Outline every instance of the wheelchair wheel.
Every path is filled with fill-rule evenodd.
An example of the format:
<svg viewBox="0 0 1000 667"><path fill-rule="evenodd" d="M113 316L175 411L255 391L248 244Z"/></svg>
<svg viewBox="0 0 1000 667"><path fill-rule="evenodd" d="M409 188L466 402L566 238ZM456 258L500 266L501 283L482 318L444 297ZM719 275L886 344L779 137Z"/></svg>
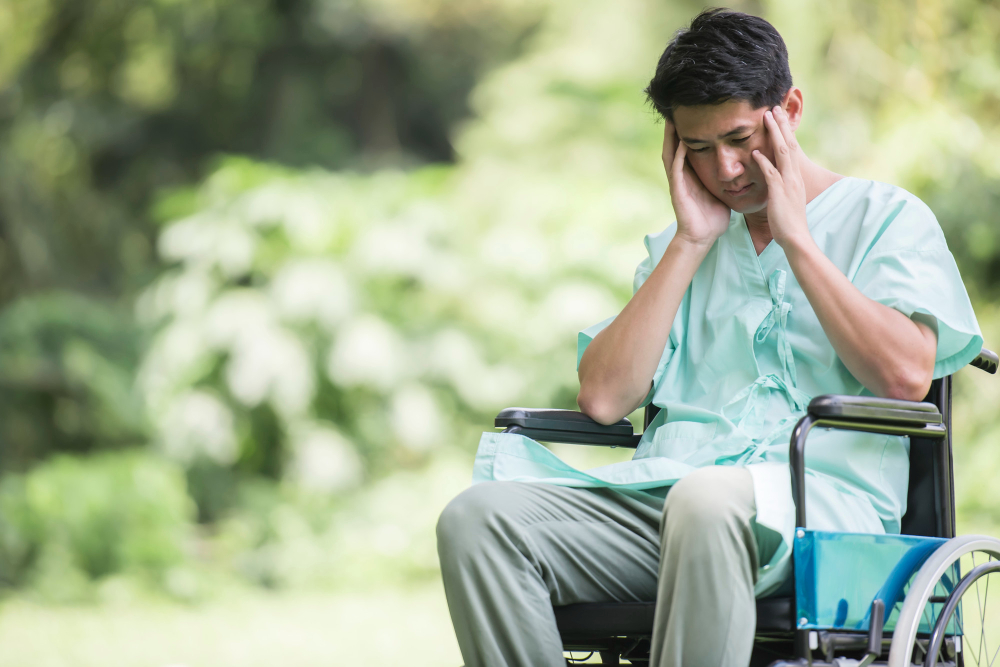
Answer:
<svg viewBox="0 0 1000 667"><path fill-rule="evenodd" d="M951 664L971 666L1000 665L1000 539L983 536L964 536L949 540L933 553L916 575L903 602L893 635L888 662L889 667L911 667L914 663L929 666ZM956 562L960 565L961 578L946 598L936 595L935 589L945 574ZM950 635L959 635L945 652L945 630ZM925 629L933 619L937 619L932 633L920 632L922 620ZM993 595L989 591L992 581Z"/></svg>

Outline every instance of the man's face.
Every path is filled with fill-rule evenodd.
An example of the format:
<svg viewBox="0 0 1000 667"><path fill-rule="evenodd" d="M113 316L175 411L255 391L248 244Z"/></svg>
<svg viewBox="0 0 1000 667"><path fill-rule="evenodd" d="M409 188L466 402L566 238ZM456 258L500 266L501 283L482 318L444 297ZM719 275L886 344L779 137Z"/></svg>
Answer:
<svg viewBox="0 0 1000 667"><path fill-rule="evenodd" d="M714 105L679 107L674 110L674 123L677 134L686 145L690 164L703 184L714 196L738 213L754 213L766 208L768 190L764 176L751 154L756 148L774 164L773 149L763 122L763 115L767 108L753 109L747 101L741 100Z"/></svg>

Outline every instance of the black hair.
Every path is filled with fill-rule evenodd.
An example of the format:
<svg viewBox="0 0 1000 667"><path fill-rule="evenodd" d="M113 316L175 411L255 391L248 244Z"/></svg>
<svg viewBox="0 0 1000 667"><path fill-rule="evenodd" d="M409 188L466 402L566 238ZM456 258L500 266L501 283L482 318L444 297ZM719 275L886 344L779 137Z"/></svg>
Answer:
<svg viewBox="0 0 1000 667"><path fill-rule="evenodd" d="M660 115L672 121L675 107L718 104L731 100L746 100L754 108L777 105L792 86L786 46L778 31L764 19L743 13L720 8L703 10L692 22L689 28L678 31L659 59L654 76L645 91L648 101Z"/></svg>

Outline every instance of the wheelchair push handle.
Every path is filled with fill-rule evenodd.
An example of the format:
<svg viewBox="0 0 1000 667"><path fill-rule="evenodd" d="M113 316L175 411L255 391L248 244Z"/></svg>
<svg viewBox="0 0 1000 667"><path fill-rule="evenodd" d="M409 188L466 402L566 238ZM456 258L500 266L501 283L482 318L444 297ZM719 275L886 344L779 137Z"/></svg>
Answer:
<svg viewBox="0 0 1000 667"><path fill-rule="evenodd" d="M985 371L991 374L996 374L1000 363L1000 357L994 352L983 347L980 353L975 359L970 362L970 365Z"/></svg>

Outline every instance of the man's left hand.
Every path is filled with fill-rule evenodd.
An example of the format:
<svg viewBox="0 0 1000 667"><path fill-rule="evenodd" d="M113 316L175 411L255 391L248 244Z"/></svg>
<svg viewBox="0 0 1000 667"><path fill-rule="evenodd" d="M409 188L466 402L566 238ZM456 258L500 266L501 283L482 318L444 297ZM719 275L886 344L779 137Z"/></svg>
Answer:
<svg viewBox="0 0 1000 667"><path fill-rule="evenodd" d="M753 151L752 155L764 174L768 189L767 211L768 223L773 239L782 247L811 240L806 217L806 194L800 167L804 155L789 124L787 114L779 105L764 113L764 122L770 137L777 167L759 150Z"/></svg>

